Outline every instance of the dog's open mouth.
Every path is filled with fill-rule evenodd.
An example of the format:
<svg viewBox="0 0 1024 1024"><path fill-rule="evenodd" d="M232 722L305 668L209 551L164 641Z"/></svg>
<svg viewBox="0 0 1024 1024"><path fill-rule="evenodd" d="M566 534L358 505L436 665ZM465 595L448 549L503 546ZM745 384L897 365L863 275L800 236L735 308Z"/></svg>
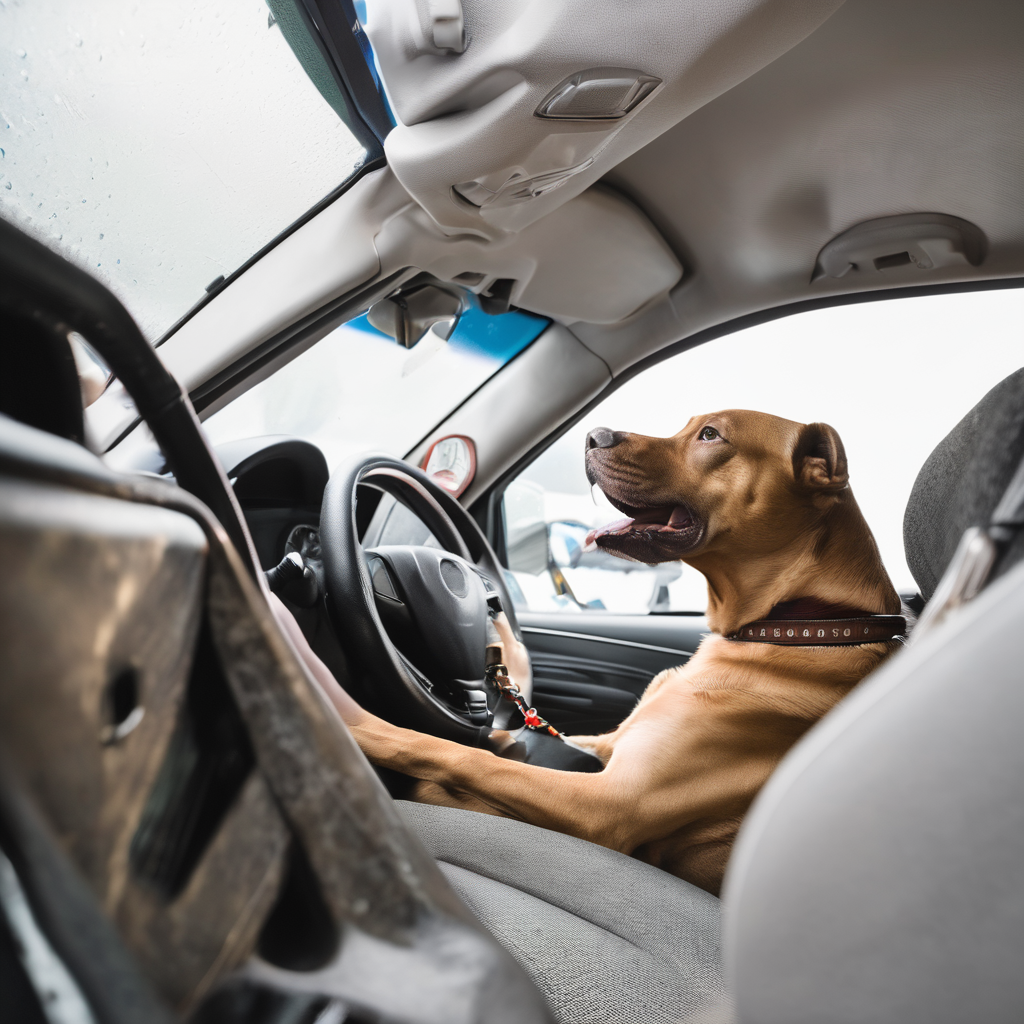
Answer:
<svg viewBox="0 0 1024 1024"><path fill-rule="evenodd" d="M650 508L634 508L617 501L612 503L630 516L590 531L586 539L588 550L597 546L621 557L650 564L679 559L699 546L704 537L704 524L694 510L683 504Z"/></svg>

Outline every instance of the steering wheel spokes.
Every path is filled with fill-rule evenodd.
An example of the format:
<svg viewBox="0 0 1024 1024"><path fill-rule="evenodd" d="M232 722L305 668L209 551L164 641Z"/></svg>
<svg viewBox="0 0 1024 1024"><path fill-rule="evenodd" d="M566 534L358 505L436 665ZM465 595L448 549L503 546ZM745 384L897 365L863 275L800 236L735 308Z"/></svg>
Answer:
<svg viewBox="0 0 1024 1024"><path fill-rule="evenodd" d="M474 565L454 554L433 547L392 544L365 551L378 614L391 640L413 665L419 667L431 682L432 693L476 726L492 725L493 714L488 707L483 656L488 640L488 592Z"/></svg>
<svg viewBox="0 0 1024 1024"><path fill-rule="evenodd" d="M381 714L397 723L468 743L482 743L493 728L507 728L519 712L486 679L486 648L495 634L489 615L503 610L518 637L514 613L497 559L475 521L455 499L418 470L390 456L370 455L350 460L335 471L325 491L320 530L328 603L339 637L355 658L368 699ZM418 545L383 545L364 551L358 533L356 513L359 489L371 485L392 495L423 521L441 547Z"/></svg>

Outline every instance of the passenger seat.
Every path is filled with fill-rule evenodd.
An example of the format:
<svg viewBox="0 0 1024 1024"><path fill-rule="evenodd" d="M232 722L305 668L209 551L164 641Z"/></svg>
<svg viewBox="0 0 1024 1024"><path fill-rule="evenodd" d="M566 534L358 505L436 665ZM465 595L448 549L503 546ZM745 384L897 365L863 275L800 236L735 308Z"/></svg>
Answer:
<svg viewBox="0 0 1024 1024"><path fill-rule="evenodd" d="M1001 559L986 590L872 675L802 740L777 770L753 806L733 855L724 891L725 949L728 982L741 1024L813 1024L1015 1022L1024 1019L1024 606L1024 537L1018 535ZM1024 454L1024 370L1016 371L988 393L935 449L917 478L905 516L906 557L924 597L931 597L965 529L986 525Z"/></svg>

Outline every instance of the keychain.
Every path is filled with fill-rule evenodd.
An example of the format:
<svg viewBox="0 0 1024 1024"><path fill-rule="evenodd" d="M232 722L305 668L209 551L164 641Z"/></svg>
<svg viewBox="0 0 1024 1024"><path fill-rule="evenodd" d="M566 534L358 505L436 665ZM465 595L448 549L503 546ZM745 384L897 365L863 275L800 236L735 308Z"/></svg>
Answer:
<svg viewBox="0 0 1024 1024"><path fill-rule="evenodd" d="M526 727L534 731L546 732L553 737L564 742L564 738L560 732L537 713L535 709L528 706L518 687L509 676L507 668L501 660L502 654L501 647L494 643L486 649L486 680L494 685L505 699L513 701L522 713Z"/></svg>

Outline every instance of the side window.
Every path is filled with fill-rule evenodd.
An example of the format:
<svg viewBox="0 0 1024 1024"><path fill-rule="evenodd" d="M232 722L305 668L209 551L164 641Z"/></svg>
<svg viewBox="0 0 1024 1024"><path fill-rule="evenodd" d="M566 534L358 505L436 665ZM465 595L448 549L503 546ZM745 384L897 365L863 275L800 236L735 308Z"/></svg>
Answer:
<svg viewBox="0 0 1024 1024"><path fill-rule="evenodd" d="M653 436L673 436L694 416L727 409L753 409L803 423L826 422L838 431L848 455L852 491L874 534L891 579L899 592L911 594L918 590L903 553L902 518L917 472L935 446L991 387L1024 364L1024 288L864 302L798 314L744 330L667 359L628 381L576 424L506 486L503 502L507 562L521 607L536 612L694 613L707 608L704 576L679 561L650 566L622 560L600 550L584 550L589 530L623 517L598 490L590 488L583 468L586 433L599 426Z"/></svg>
<svg viewBox="0 0 1024 1024"><path fill-rule="evenodd" d="M676 561L655 566L624 560L600 549L585 551L588 531L623 517L596 488L589 486L584 469L584 439L589 428L602 423L599 410L586 420L588 426L571 429L507 486L502 501L508 567L520 593L514 595L523 608L533 611L574 611L587 610L642 614L653 612L702 612L706 604L706 583L697 571Z"/></svg>

